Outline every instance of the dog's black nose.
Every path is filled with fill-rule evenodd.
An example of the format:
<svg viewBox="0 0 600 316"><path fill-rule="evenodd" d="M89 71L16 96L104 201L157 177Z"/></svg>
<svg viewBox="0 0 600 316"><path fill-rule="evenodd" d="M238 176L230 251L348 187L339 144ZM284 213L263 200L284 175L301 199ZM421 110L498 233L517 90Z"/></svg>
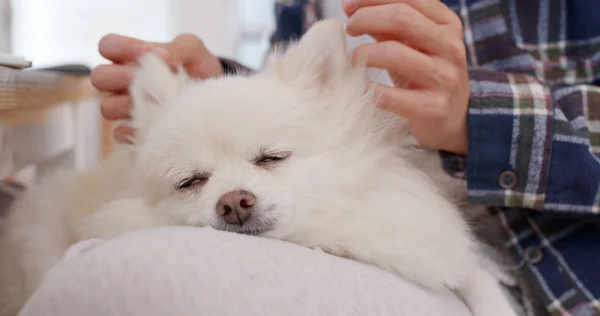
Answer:
<svg viewBox="0 0 600 316"><path fill-rule="evenodd" d="M237 224L241 226L250 218L255 204L256 204L256 197L250 192L243 190L236 190L227 193L220 197L216 206L216 213L220 216L229 224Z"/></svg>

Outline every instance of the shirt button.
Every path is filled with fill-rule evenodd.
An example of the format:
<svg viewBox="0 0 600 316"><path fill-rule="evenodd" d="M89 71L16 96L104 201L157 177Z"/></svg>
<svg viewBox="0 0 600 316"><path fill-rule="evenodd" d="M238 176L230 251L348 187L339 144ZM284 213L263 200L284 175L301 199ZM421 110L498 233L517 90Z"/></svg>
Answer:
<svg viewBox="0 0 600 316"><path fill-rule="evenodd" d="M515 172L508 170L503 172L502 172L499 177L499 185L504 189L509 190L515 188L517 185L517 177L515 173Z"/></svg>
<svg viewBox="0 0 600 316"><path fill-rule="evenodd" d="M543 258L543 254L540 248L538 247L529 247L525 249L524 253L524 257L527 262L531 264L535 264L539 263L542 259Z"/></svg>

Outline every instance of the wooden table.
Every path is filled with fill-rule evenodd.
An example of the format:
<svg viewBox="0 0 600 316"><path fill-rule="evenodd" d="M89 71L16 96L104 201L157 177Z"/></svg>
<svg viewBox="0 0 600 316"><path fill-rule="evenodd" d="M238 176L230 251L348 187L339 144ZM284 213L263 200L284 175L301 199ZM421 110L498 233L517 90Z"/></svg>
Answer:
<svg viewBox="0 0 600 316"><path fill-rule="evenodd" d="M36 165L50 161L73 150L79 137L75 121L78 114L73 110L80 104L96 98L98 92L90 85L88 76L65 75L58 72L50 72L14 69L0 66L0 179L3 179L25 166Z"/></svg>

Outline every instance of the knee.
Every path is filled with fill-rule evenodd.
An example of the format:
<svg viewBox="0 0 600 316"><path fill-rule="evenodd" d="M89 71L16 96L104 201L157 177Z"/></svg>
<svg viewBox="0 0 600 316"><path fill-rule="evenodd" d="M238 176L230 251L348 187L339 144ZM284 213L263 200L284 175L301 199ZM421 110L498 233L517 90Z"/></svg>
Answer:
<svg viewBox="0 0 600 316"><path fill-rule="evenodd" d="M362 316L382 314L412 316L431 316L435 315L470 316L463 304L451 293L430 293L393 275L370 266L284 242L214 231L210 229L171 228L134 233L111 240L78 245L70 250L66 258L49 272L47 278L25 306L22 316L51 315L164 315L165 311L179 315L213 314L218 315L329 315L338 314Z"/></svg>

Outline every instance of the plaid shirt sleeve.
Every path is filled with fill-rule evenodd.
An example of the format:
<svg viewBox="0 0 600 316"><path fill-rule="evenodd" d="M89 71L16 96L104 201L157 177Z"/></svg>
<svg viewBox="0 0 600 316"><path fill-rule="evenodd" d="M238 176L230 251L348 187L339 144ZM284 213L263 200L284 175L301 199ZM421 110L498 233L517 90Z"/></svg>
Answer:
<svg viewBox="0 0 600 316"><path fill-rule="evenodd" d="M467 167L468 194L471 202L487 205L588 213L599 213L600 164L595 154L599 140L593 132L600 121L588 121L588 119L600 119L600 88L592 85L580 85L549 87L530 75L499 72L473 68L470 72L471 95L468 122L469 136L469 153Z"/></svg>

